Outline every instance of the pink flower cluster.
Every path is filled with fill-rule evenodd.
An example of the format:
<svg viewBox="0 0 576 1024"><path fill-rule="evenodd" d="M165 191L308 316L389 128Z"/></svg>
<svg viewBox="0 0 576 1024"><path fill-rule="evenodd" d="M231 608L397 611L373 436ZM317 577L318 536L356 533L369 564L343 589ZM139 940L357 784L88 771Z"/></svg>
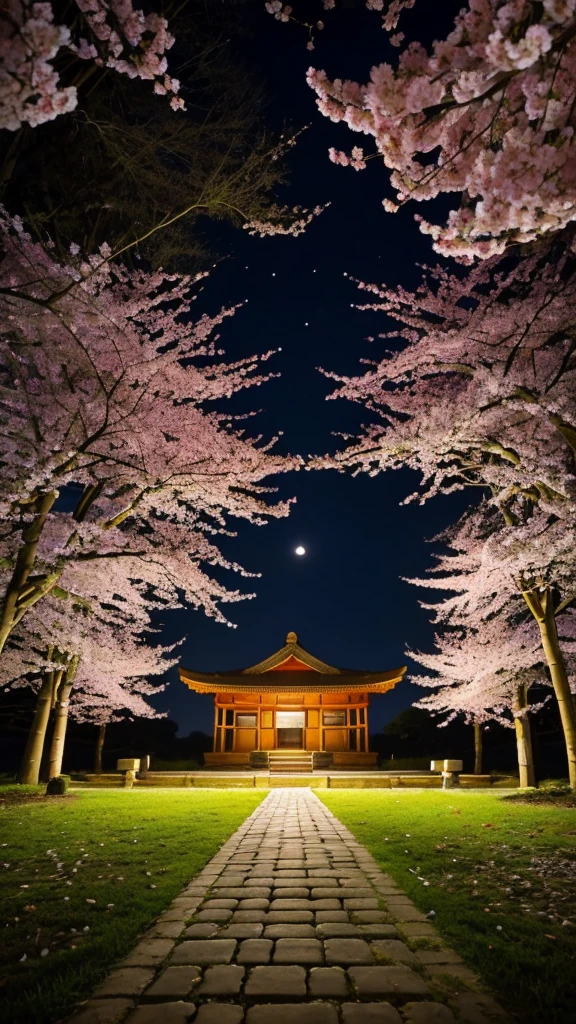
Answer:
<svg viewBox="0 0 576 1024"><path fill-rule="evenodd" d="M442 193L460 193L465 200L451 212L445 225L436 225L418 217L422 231L432 236L435 250L465 262L501 253L511 244L529 242L546 233L560 230L576 218L576 0L549 0L538 10L530 0L473 0L459 14L448 38L434 42L431 54L414 41L401 52L397 67L384 63L372 68L368 85L337 79L331 82L323 71L310 68L307 81L317 94L319 111L336 122L345 122L354 131L372 136L386 167L390 169L397 203L431 200Z"/></svg>
<svg viewBox="0 0 576 1024"><path fill-rule="evenodd" d="M276 20L283 22L288 22L292 13L292 7L284 4L279 0L270 0L270 2L266 2L265 7L266 11L274 16Z"/></svg>
<svg viewBox="0 0 576 1024"><path fill-rule="evenodd" d="M350 156L341 151L338 151L333 148L329 149L329 157L332 162L338 165L345 166L349 166L358 171L366 168L366 164L363 151L360 147L353 147Z"/></svg>
<svg viewBox="0 0 576 1024"><path fill-rule="evenodd" d="M178 96L179 82L167 75L167 62L166 53L174 44L174 38L168 31L167 20L154 13L145 15L141 10L134 10L131 0L75 0L97 42L96 62L133 78L137 77L155 82L154 90L158 95L172 94L171 105L175 110L184 108L183 100Z"/></svg>
<svg viewBox="0 0 576 1024"><path fill-rule="evenodd" d="M246 222L243 226L250 234L262 237L278 235L289 235L296 237L304 233L309 224L326 209L329 204L322 206L317 206L310 211L300 207L295 207L289 212L294 219L288 220L285 213L278 220L270 221L253 220Z"/></svg>
<svg viewBox="0 0 576 1024"><path fill-rule="evenodd" d="M62 48L70 43L70 32L67 27L54 25L53 11L50 3L31 3L27 0L8 0L0 12L0 128L16 131L24 121L35 127L77 107L77 92L74 86L62 87L50 62Z"/></svg>
<svg viewBox="0 0 576 1024"><path fill-rule="evenodd" d="M84 38L72 40L70 27L54 24L54 11L50 2L35 3L30 0L6 0L0 15L0 127L14 132L24 123L36 126L74 109L78 102L76 85L62 86L51 62L64 48L83 60L90 60L129 76L154 81L154 91L160 95L171 94L171 106L175 109L183 108L183 100L178 96L179 82L167 74L166 51L173 45L174 39L168 32L166 20L154 13L147 15L133 8L131 0L76 0L91 36L91 41Z"/></svg>
<svg viewBox="0 0 576 1024"><path fill-rule="evenodd" d="M400 16L403 10L414 7L415 0L365 0L366 8L371 11L383 12L382 27L388 32L392 32L397 25ZM267 12L275 17L278 21L286 23L292 20L308 28L310 33L307 48L313 51L314 45L312 32L313 26L307 22L298 21L298 18L294 16L292 7L281 0L266 0L264 7ZM336 0L321 0L324 11L330 11L336 7ZM391 39L392 45L398 45L403 37L401 33ZM324 28L324 22L317 21L315 26L319 31Z"/></svg>

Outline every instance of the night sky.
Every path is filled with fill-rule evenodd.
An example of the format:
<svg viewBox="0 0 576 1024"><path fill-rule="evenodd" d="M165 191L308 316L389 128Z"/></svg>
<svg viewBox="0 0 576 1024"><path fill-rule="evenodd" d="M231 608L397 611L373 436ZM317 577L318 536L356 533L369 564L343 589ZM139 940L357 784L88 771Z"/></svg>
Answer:
<svg viewBox="0 0 576 1024"><path fill-rule="evenodd" d="M267 115L271 127L310 125L290 157L291 178L281 200L310 207L330 201L331 205L300 238L251 238L247 232L219 230L217 240L222 257L198 302L209 310L247 298L248 304L222 328L222 345L229 359L280 347L271 367L282 376L260 388L240 393L233 410L263 409L250 428L268 437L283 430L280 450L312 455L335 449L337 432L354 432L368 416L362 408L343 401L325 401L334 385L317 371L319 366L345 375L359 372L361 359L380 355L385 343L365 339L391 327L384 317L352 308L362 297L345 273L363 280L414 285L419 277L418 263L436 261L428 240L416 229L413 206L393 216L384 212L381 198L393 195L379 160L362 172L333 166L326 155L330 144L348 151L353 144L371 144L321 116L304 76L311 62L331 75L365 79L371 64L396 57L380 28L377 14L358 8L325 17L326 31L317 35L315 52L306 51L306 36L296 26L279 24L257 4L246 8L246 25L253 34L242 42L242 56L264 75L270 99ZM405 647L430 648L433 630L417 600L424 595L401 578L422 574L433 558L430 539L459 515L468 499L460 495L437 499L424 506L401 503L416 487L418 476L408 471L353 478L336 472L299 472L278 478L279 494L298 498L290 517L261 528L234 521L235 539L221 538L222 552L262 578L246 581L228 573L224 581L233 589L240 583L257 594L252 600L223 607L237 628L230 629L193 610L173 612L163 618L163 640L188 635L180 654L184 666L205 672L243 668L260 661L284 644L287 631L296 630L300 643L313 654L338 667L379 670L406 664ZM173 668L168 688L153 702L178 722L181 736L197 729L212 731L212 698L195 695L181 684ZM375 732L424 693L421 688L405 681L389 694L373 698L370 715L371 732ZM409 12L402 25L408 37L429 41L432 28ZM307 548L305 558L293 554L299 543ZM304 6L320 17L320 3ZM435 9L434 34L443 32ZM446 208L426 211L441 219Z"/></svg>

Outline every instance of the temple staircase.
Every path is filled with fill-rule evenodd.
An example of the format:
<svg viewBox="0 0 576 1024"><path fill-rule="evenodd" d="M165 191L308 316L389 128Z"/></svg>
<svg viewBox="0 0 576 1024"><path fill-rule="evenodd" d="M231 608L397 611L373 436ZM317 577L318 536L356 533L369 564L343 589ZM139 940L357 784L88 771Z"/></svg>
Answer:
<svg viewBox="0 0 576 1024"><path fill-rule="evenodd" d="M283 774L289 775L302 774L311 774L313 770L313 756L312 752L300 750L285 750L280 749L268 752L269 766L269 772L272 775Z"/></svg>
<svg viewBox="0 0 576 1024"><path fill-rule="evenodd" d="M286 750L279 749L271 751L253 751L250 755L250 767L257 770L268 771L270 775L281 775L312 774L314 770L325 769L331 767L333 760L332 753L320 751Z"/></svg>

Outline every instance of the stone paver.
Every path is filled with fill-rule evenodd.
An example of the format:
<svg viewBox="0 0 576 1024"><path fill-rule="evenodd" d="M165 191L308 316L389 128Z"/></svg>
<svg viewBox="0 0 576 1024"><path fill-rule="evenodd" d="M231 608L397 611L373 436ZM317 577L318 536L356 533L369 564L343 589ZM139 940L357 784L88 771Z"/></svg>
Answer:
<svg viewBox="0 0 576 1024"><path fill-rule="evenodd" d="M371 1003L362 1005L351 1003L343 1004L342 1013L342 1018L343 1024L402 1024L401 1018L396 1009L387 1003Z"/></svg>
<svg viewBox="0 0 576 1024"><path fill-rule="evenodd" d="M418 962L415 953L408 948L405 944L398 940L392 939L377 939L371 943L372 950L377 960L381 960L385 959L405 963L411 963Z"/></svg>
<svg viewBox="0 0 576 1024"><path fill-rule="evenodd" d="M172 1002L143 1005L139 1006L127 1019L127 1024L156 1024L160 1021L164 1024L187 1024L191 1021L196 1009L193 1003L172 1001Z"/></svg>
<svg viewBox="0 0 576 1024"><path fill-rule="evenodd" d="M264 1005L251 1007L247 1014L247 1024L293 1024L296 1015L299 1024L338 1024L337 1008L326 1003L314 1003L309 1005L291 1004L284 1004L268 1006Z"/></svg>
<svg viewBox="0 0 576 1024"><path fill-rule="evenodd" d="M184 999L197 983L200 977L200 969L193 966L182 966L180 967L168 967L159 975L152 985L145 990L144 997L148 1000Z"/></svg>
<svg viewBox="0 0 576 1024"><path fill-rule="evenodd" d="M194 1024L240 1024L244 1016L244 1010L242 1006L227 1004L210 1003L201 1006L195 1019Z"/></svg>
<svg viewBox="0 0 576 1024"><path fill-rule="evenodd" d="M133 1008L133 1003L130 999L112 998L103 998L101 999L92 999L88 1005L73 1016L70 1021L70 1024L115 1024L125 1016L127 1011Z"/></svg>
<svg viewBox="0 0 576 1024"><path fill-rule="evenodd" d="M455 1024L455 1019L453 1014L449 1008L439 1003L425 1001L427 1002L409 1003L404 1006L403 1011L405 1016L406 1024Z"/></svg>
<svg viewBox="0 0 576 1024"><path fill-rule="evenodd" d="M315 965L323 963L323 945L318 939L298 938L281 938L276 942L274 954L274 964L311 964Z"/></svg>
<svg viewBox="0 0 576 1024"><path fill-rule="evenodd" d="M400 1000L405 1001L415 998L428 996L430 992L428 986L421 977L409 968L404 966L375 966L373 967L354 967L349 970L349 974L361 998L378 996L385 997L396 996Z"/></svg>
<svg viewBox="0 0 576 1024"><path fill-rule="evenodd" d="M328 963L333 964L345 965L364 964L372 964L374 960L370 944L363 939L349 938L342 939L332 939L326 940L325 945L326 959Z"/></svg>
<svg viewBox="0 0 576 1024"><path fill-rule="evenodd" d="M161 963L169 954L172 950L174 945L174 940L167 938L153 938L144 940L138 944L129 956L122 961L122 967L155 966Z"/></svg>
<svg viewBox="0 0 576 1024"><path fill-rule="evenodd" d="M259 966L252 970L245 986L245 995L249 998L304 998L306 994L306 972L302 966Z"/></svg>
<svg viewBox="0 0 576 1024"><path fill-rule="evenodd" d="M237 945L236 939L208 939L206 940L186 940L176 947L171 957L171 965L188 964L206 965L211 964L227 963L231 960Z"/></svg>
<svg viewBox="0 0 576 1024"><path fill-rule="evenodd" d="M139 995L153 979L153 972L149 969L135 967L133 968L124 968L112 972L96 990L95 997L110 996L130 996Z"/></svg>
<svg viewBox="0 0 576 1024"><path fill-rule="evenodd" d="M511 1024L455 950L444 948L432 923L382 870L365 849L307 788L275 788L164 913L72 1019L72 1024L251 1024L411 1024ZM414 939L434 939L435 949L413 949ZM435 992L447 990L446 1003L435 1000Z"/></svg>
<svg viewBox="0 0 576 1024"><path fill-rule="evenodd" d="M239 994L245 972L244 968L240 966L230 965L209 967L205 973L202 983L198 990L198 996L220 996L224 997Z"/></svg>
<svg viewBox="0 0 576 1024"><path fill-rule="evenodd" d="M268 964L270 960L274 943L268 939L247 939L241 943L237 956L237 962L241 964L264 965Z"/></svg>
<svg viewBox="0 0 576 1024"><path fill-rule="evenodd" d="M337 999L345 998L349 995L346 975L343 969L338 967L318 967L311 970L309 977L309 990L312 998Z"/></svg>

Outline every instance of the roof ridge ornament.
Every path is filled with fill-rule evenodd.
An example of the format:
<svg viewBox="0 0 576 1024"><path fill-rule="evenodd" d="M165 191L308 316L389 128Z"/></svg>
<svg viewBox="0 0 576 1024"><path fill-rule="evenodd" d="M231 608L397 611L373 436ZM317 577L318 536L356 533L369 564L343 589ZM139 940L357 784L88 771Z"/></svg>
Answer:
<svg viewBox="0 0 576 1024"><path fill-rule="evenodd" d="M298 640L297 634L293 631L289 631L286 637L286 645L293 645L297 644Z"/></svg>

